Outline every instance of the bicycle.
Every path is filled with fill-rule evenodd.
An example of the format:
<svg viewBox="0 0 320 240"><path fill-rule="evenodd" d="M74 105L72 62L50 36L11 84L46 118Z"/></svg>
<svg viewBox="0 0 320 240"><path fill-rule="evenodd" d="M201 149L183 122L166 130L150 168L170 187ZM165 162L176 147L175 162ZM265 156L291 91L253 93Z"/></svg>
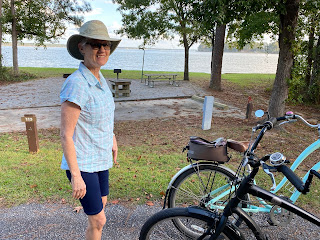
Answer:
<svg viewBox="0 0 320 240"><path fill-rule="evenodd" d="M196 205L201 207L210 208L209 203L211 199L216 199L216 204L225 202L231 189L231 185L237 178L236 173L222 164L226 163L230 159L227 153L227 149L232 149L241 153L245 152L248 147L248 143L244 142L239 142L232 140L226 140L223 138L219 138L214 141L210 142L204 139L197 137L191 137L188 145L182 151L188 150L187 158L190 163L191 164L181 169L171 180L167 188L165 197L164 206L165 207L167 202L169 208L178 207L186 207L192 205ZM246 207L246 204L249 200L249 195L245 195L242 207ZM237 226L241 224L241 220L235 219L234 222Z"/></svg>
<svg viewBox="0 0 320 240"><path fill-rule="evenodd" d="M237 217L243 220L258 240L264 240L266 237L259 227L249 215L239 205L247 194L257 197L265 202L268 201L274 205L271 209L271 214L276 215L282 212L294 213L320 227L320 219L317 217L297 206L288 199L280 197L266 190L255 185L254 180L261 165L264 170L271 178L274 184L274 178L271 172L281 172L293 185L299 193L307 194L314 175L320 179L320 175L317 171L319 168L319 163L315 164L308 172L302 181L292 170L295 166L291 167L291 169L286 166L287 161L283 155L279 153L266 155L260 159L254 153L259 143L262 139L266 131L271 130L274 126L274 124L281 121L290 122L295 119L299 119L309 127L316 127L320 133L320 125L313 125L309 123L300 116L289 113L284 116L279 118L270 118L262 124L255 127L253 131L261 130L252 144L245 153L237 171L237 179L233 181L228 192L229 197L229 201L224 205L222 215L217 211L209 211L208 209L196 207L178 208L169 208L161 211L150 218L144 225L141 231L140 240L153 239L152 235L161 224L165 224L166 228L160 228L160 234L166 232L167 235L162 239L170 239L168 231L172 230L181 235L181 238L171 238L174 239L217 239L223 237L223 239L244 239L243 235L239 229L234 224L229 221L229 217L236 213ZM313 151L318 148L320 144L320 140L318 140L309 146L300 156L303 159ZM242 169L248 165L252 167L252 171L242 179L239 175ZM265 162L270 161L270 166ZM296 197L297 193L292 195ZM212 198L210 201L215 202ZM170 229L169 225L172 225Z"/></svg>
<svg viewBox="0 0 320 240"><path fill-rule="evenodd" d="M223 161L208 162L210 161L200 161L195 162L189 156L188 160L192 163L180 170L172 179L167 188L165 201L165 205L167 201L169 208L176 207L186 207L192 205L196 205L207 208L211 210L219 209L223 209L224 207L225 200L234 188L231 188L231 183L233 183L236 176L235 172L228 168L222 165ZM287 117L288 121L282 123L293 122L291 121L299 119L306 125L313 128L318 128L319 139L306 148L297 158L291 166L291 170L295 171L298 167L309 155L320 147L320 131L318 125L314 125L310 124L299 115L295 115L295 119L289 119L292 114L288 114ZM242 207L246 212L255 213L260 212L271 213L277 210L275 208L261 199L258 199L258 203L256 205L243 203ZM271 193L277 193L285 186L287 186L287 179L285 176L276 187L273 174L266 169L264 169L272 179L273 186ZM274 225L284 226L288 225L291 220L293 215L288 212L287 221L279 221L274 213L270 215L270 223ZM239 152L245 152L248 146L240 142L238 142L227 140L227 146ZM302 180L305 183L311 169L317 172L320 168L320 162L318 162L306 173ZM302 193L295 189L289 199L294 203L296 202L301 194ZM250 202L250 199L249 195L244 195L244 202ZM249 165L245 172L251 172ZM239 219L237 220L235 225L240 225ZM276 153L273 157L277 157ZM253 132L256 131L254 127Z"/></svg>

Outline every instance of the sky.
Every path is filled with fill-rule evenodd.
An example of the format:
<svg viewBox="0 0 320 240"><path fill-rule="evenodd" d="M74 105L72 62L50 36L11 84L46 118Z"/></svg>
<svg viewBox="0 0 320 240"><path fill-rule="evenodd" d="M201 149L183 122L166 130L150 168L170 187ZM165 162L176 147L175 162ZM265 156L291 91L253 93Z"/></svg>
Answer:
<svg viewBox="0 0 320 240"><path fill-rule="evenodd" d="M103 22L107 26L110 37L115 38L121 38L122 40L119 47L130 47L137 48L142 44L142 40L131 40L124 36L116 35L115 31L120 29L122 24L122 17L120 13L117 9L119 5L112 3L112 0L91 0L87 1L91 4L92 11L84 14L84 21L95 20L99 20ZM171 41L161 41L157 43L154 47L159 48L171 49L182 48L178 43L178 39ZM60 43L66 43L67 39L73 34L77 34L78 32L77 27L73 26L70 26L67 31L63 39L60 40Z"/></svg>

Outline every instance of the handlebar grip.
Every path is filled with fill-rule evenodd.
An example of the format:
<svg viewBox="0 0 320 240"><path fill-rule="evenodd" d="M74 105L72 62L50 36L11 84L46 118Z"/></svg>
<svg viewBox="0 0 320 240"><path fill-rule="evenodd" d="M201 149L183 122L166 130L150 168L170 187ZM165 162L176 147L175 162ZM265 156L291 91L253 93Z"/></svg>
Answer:
<svg viewBox="0 0 320 240"><path fill-rule="evenodd" d="M275 120L280 121L286 120L286 117L284 116L282 117L280 117Z"/></svg>
<svg viewBox="0 0 320 240"><path fill-rule="evenodd" d="M294 186L299 192L303 192L305 188L304 185L304 184L300 178L288 167L286 165L282 165L278 167L278 171L283 173L287 178Z"/></svg>

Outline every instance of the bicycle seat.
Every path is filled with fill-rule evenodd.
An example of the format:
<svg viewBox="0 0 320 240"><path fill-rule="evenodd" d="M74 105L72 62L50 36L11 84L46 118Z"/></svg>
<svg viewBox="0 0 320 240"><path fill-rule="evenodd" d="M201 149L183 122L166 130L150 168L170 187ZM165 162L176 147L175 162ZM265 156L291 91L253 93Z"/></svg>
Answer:
<svg viewBox="0 0 320 240"><path fill-rule="evenodd" d="M248 149L249 143L249 141L238 141L230 139L227 139L227 146L232 149L239 152L244 152Z"/></svg>

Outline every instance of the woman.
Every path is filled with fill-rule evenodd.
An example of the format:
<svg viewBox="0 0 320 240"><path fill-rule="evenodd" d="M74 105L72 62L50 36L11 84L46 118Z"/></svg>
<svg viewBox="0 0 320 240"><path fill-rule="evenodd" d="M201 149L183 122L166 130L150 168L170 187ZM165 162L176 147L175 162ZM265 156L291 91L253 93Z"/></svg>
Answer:
<svg viewBox="0 0 320 240"><path fill-rule="evenodd" d="M79 30L79 34L74 35L69 38L67 44L67 49L71 56L79 60L83 60L80 64L79 69L69 76L64 83L60 94L61 104L61 140L64 154L62 159L61 168L65 170L72 186L72 195L75 199L79 199L88 218L88 224L86 232L86 239L101 239L102 229L107 220L104 212L104 208L107 202L107 196L109 192L109 174L108 169L112 167L113 163L117 164L117 153L118 151L116 137L113 133L114 121L114 109L115 107L112 94L103 76L100 71L101 67L106 64L110 55L120 43L120 39L114 39L110 38L106 27L101 21L94 20L85 23Z"/></svg>

